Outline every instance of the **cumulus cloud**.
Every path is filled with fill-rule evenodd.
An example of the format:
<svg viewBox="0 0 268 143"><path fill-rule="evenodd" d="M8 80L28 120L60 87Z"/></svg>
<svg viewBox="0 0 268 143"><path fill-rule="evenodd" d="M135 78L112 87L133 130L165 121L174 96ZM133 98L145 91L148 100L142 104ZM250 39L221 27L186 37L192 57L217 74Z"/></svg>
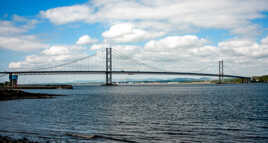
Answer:
<svg viewBox="0 0 268 143"><path fill-rule="evenodd" d="M7 49L15 51L28 51L40 49L49 47L48 46L48 45L43 43L39 40L38 40L37 36L33 35L30 35L24 34L28 31L33 28L38 22L38 21L33 19L31 20L27 19L24 17L16 15L13 15L12 20L13 21L6 21L0 20L0 48Z"/></svg>
<svg viewBox="0 0 268 143"><path fill-rule="evenodd" d="M179 49L186 50L190 48L193 48L200 47L208 42L206 39L201 39L196 36L192 35L186 35L184 36L169 36L159 40L154 40L150 41L145 45L145 49L147 50L156 51L165 51L173 49Z"/></svg>
<svg viewBox="0 0 268 143"><path fill-rule="evenodd" d="M44 54L47 55L60 55L69 54L70 52L70 51L67 47L63 46L53 46L41 52Z"/></svg>
<svg viewBox="0 0 268 143"><path fill-rule="evenodd" d="M78 45L85 45L94 43L98 42L98 40L94 38L92 38L88 35L84 35L80 37L76 43Z"/></svg>
<svg viewBox="0 0 268 143"><path fill-rule="evenodd" d="M85 49L85 48L73 45L54 45L40 52L40 54L26 56L24 60L22 61L15 62L11 62L9 65L9 68L18 69L18 68L35 69L39 68L50 67L53 65L61 64L72 60L86 56L87 56Z"/></svg>
<svg viewBox="0 0 268 143"><path fill-rule="evenodd" d="M257 59L259 59L268 58L268 46L266 42L267 42L267 37L263 39L262 38L261 43L257 43L253 41L244 39L239 39L231 40L223 42L220 42L218 45L222 52L223 53L227 56L238 56L243 57L246 59L250 60L250 58ZM230 58L232 57L227 57Z"/></svg>
<svg viewBox="0 0 268 143"><path fill-rule="evenodd" d="M12 22L10 21L0 21L0 31L1 35L8 35L22 33L27 31L27 30L20 27L18 27L14 26Z"/></svg>
<svg viewBox="0 0 268 143"><path fill-rule="evenodd" d="M7 36L21 34L26 32L34 27L38 22L37 20L33 19L30 20L24 17L17 15L13 15L11 21L4 20L0 20L0 35L4 35ZM19 23L19 25L16 24Z"/></svg>
<svg viewBox="0 0 268 143"><path fill-rule="evenodd" d="M178 30L180 31L198 28L211 28L226 29L235 34L246 35L253 34L258 32L258 26L252 23L251 20L264 17L262 12L268 10L268 4L267 0L250 1L238 0L225 0L223 1L207 0L198 1L194 0L181 1L167 0L160 0L152 2L147 0L138 1L134 0L129 1L123 0L102 0L104 1L95 0L87 4L64 7L60 7L47 10L41 12L41 15L56 24L65 24L70 22L81 21L92 23L93 22L118 22L123 21L136 22L141 26L151 29L157 29L161 28L161 31L172 30ZM159 23L157 24L147 24L149 23ZM243 29L240 27L248 27Z"/></svg>
<svg viewBox="0 0 268 143"><path fill-rule="evenodd" d="M268 45L268 36L264 38L261 40L261 43L264 45Z"/></svg>
<svg viewBox="0 0 268 143"><path fill-rule="evenodd" d="M48 45L46 44L41 43L39 40L37 40L35 36L27 36L23 35L25 36L0 36L0 48L9 49L15 51L28 51L40 49L48 47Z"/></svg>
<svg viewBox="0 0 268 143"><path fill-rule="evenodd" d="M135 28L135 26L133 24L129 23L121 23L113 25L112 25L109 30L102 33L102 36L105 38L117 43L135 42L144 41L150 39L156 38L164 35L166 33L162 32L146 31L141 29Z"/></svg>
<svg viewBox="0 0 268 143"><path fill-rule="evenodd" d="M23 63L19 62L12 62L9 64L9 68L21 68L22 67L21 64Z"/></svg>
<svg viewBox="0 0 268 143"><path fill-rule="evenodd" d="M113 27L110 27L109 31L104 32L102 35L106 38L111 38L125 35L131 33L132 33L133 29L133 25L129 23L120 23L122 24L118 24L111 26Z"/></svg>
<svg viewBox="0 0 268 143"><path fill-rule="evenodd" d="M96 44L92 45L90 49L93 50L97 50L107 47L107 45L105 44Z"/></svg>
<svg viewBox="0 0 268 143"><path fill-rule="evenodd" d="M27 19L26 18L15 14L15 15L12 16L13 21L18 22L27 22L29 20Z"/></svg>
<svg viewBox="0 0 268 143"><path fill-rule="evenodd" d="M161 65L161 69L167 71L171 69L175 71L194 71L199 68L198 64L202 63L204 65L213 62L216 58L215 52L217 52L217 48L209 45L209 41L205 39L198 37L194 35L187 35L183 36L170 36L157 40L152 40L147 42L144 47L142 52L136 55L136 57L153 65Z"/></svg>
<svg viewBox="0 0 268 143"><path fill-rule="evenodd" d="M63 24L71 22L89 20L91 20L92 14L91 16L92 9L89 7L85 5L76 5L72 6L69 6L61 7L50 9L46 11L41 11L40 13L42 17L50 19L51 22L55 24Z"/></svg>

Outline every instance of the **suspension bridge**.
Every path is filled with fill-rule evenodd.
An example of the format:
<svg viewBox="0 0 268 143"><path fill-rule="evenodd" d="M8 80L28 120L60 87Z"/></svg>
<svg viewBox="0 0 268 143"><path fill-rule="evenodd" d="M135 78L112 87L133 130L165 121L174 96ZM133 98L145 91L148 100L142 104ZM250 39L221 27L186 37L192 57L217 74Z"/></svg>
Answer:
<svg viewBox="0 0 268 143"><path fill-rule="evenodd" d="M17 81L13 81L13 76L28 75L68 75L68 74L72 75L76 74L80 75L87 74L104 74L105 76L105 84L108 85L113 85L113 74L118 75L122 74L131 75L176 75L174 76L180 75L195 76L218 77L219 79L219 83L222 83L224 77L233 78L237 78L242 79L243 84L244 83L248 83L250 81L250 77L228 74L224 74L224 72L223 61L219 61L218 69L218 73L213 73L191 72L186 72L168 71L164 71L158 68L156 68L139 61L134 61L134 63L156 69L156 70L152 71L148 70L125 70L113 69L113 55L121 56L120 55L116 50L113 54L112 49L114 48L108 47L110 48L105 48L104 54L104 58L101 58L102 60L104 59L104 65L102 70L99 70L96 68L87 69L79 70L73 67L72 68L67 70L63 68L62 67L77 63L86 59L89 59L93 56L87 56L64 63L52 66L42 67L36 68L38 69L24 70L19 70L17 69L13 71L4 71L0 72L0 75L9 75L9 83L13 86L17 86ZM125 59L130 57L121 57L121 59ZM88 66L90 66L89 63Z"/></svg>

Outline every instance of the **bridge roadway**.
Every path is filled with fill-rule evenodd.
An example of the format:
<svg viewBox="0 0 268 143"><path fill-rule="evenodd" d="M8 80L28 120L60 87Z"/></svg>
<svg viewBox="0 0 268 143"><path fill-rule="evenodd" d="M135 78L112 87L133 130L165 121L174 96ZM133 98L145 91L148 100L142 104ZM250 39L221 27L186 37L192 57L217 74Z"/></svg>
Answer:
<svg viewBox="0 0 268 143"><path fill-rule="evenodd" d="M4 72L0 72L0 74L10 74L27 75L48 75L65 74L104 74L107 72L105 71L6 71ZM219 75L220 74L202 73L184 72L163 72L145 71L112 71L112 74L125 74L134 75L138 74L145 75L183 75L200 76L205 76L218 77ZM235 75L223 75L223 77L237 78L244 79L250 79L250 77L239 76Z"/></svg>

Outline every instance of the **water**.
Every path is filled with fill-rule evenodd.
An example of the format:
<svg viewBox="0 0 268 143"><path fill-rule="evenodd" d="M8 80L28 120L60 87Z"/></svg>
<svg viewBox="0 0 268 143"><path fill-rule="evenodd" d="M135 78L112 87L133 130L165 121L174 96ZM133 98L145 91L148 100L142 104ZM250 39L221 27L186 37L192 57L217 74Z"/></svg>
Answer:
<svg viewBox="0 0 268 143"><path fill-rule="evenodd" d="M94 86L83 86L75 87L74 90L26 90L32 92L38 92L60 94L65 94L70 96L63 96L50 99L33 99L6 101L0 102L0 134L16 137L28 137L34 140L44 141L48 140L56 142L113 142L117 143L126 142L137 142L141 143L150 142L168 143L183 142L249 142L268 143L268 84L242 84L240 85L178 85L144 86L118 86L114 87ZM69 133L87 135L98 135L96 138L90 139L75 138L67 135Z"/></svg>

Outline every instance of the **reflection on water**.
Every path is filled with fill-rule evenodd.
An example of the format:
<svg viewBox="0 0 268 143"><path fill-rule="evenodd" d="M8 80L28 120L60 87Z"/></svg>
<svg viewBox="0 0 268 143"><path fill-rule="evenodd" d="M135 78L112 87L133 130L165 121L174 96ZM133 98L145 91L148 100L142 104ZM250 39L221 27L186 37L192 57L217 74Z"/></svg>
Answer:
<svg viewBox="0 0 268 143"><path fill-rule="evenodd" d="M37 140L50 140L60 142L157 142L264 142L268 142L268 84L245 84L243 85L182 85L148 86L118 86L114 87L94 86L81 86L77 87L73 90L26 90L32 92L38 92L60 94L65 94L70 96L62 96L51 99L32 99L8 101L0 102L0 134L16 137L27 137ZM98 135L93 138L88 140L81 138L75 138L67 134L94 135Z"/></svg>

